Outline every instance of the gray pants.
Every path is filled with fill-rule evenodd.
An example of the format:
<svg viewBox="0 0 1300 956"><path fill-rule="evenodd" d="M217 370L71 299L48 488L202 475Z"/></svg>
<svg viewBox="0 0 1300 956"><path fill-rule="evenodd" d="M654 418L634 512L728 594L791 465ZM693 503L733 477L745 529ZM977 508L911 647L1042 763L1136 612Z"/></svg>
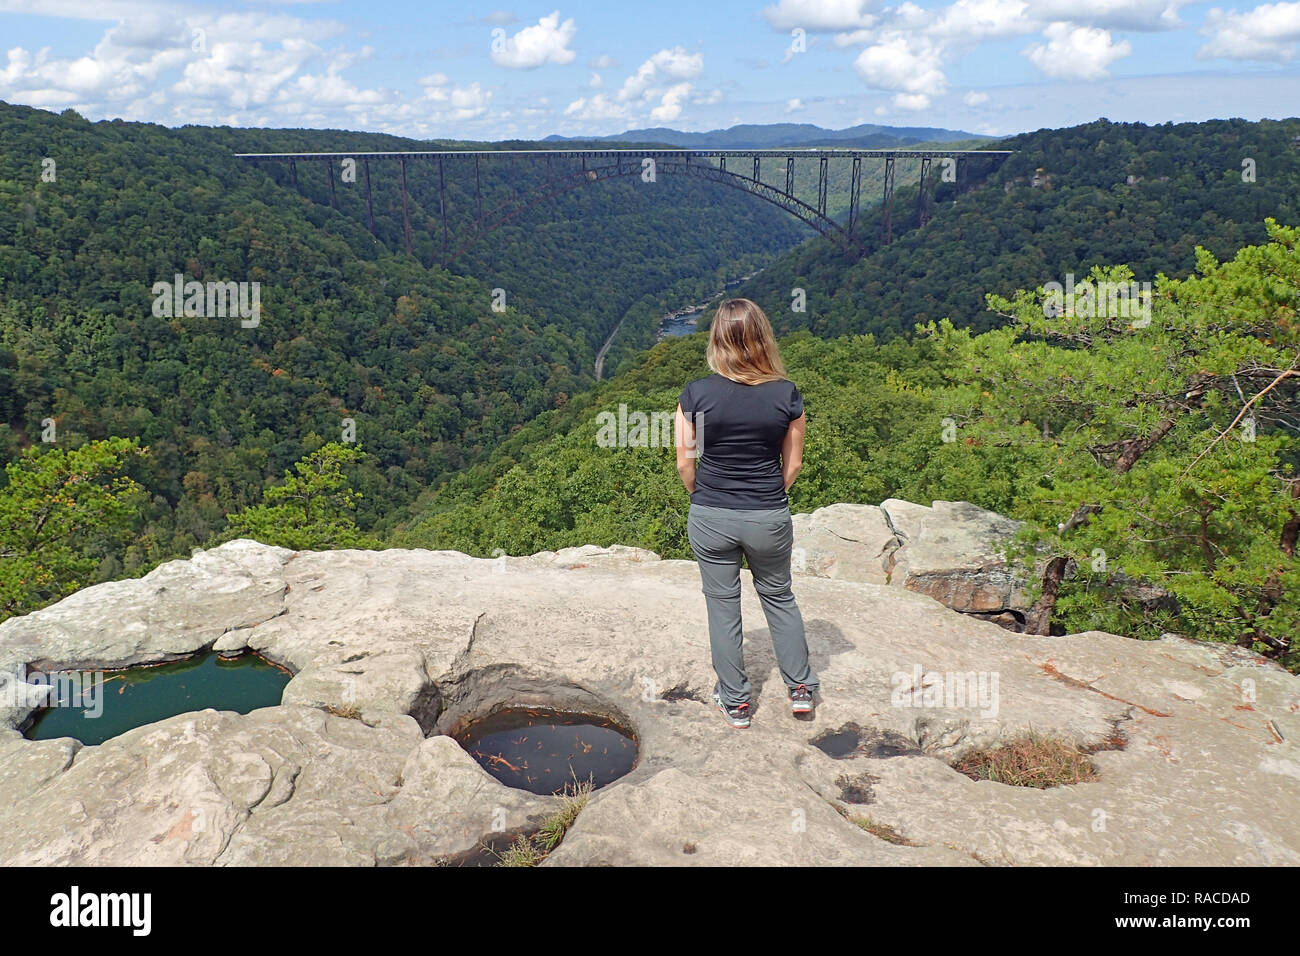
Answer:
<svg viewBox="0 0 1300 956"><path fill-rule="evenodd" d="M687 534L699 567L706 601L712 659L724 703L730 708L749 701L752 687L745 672L742 649L740 564L743 553L748 562L771 635L781 675L789 691L801 684L816 692L820 681L811 668L802 617L793 595L790 569L793 531L789 509L741 510L690 505Z"/></svg>

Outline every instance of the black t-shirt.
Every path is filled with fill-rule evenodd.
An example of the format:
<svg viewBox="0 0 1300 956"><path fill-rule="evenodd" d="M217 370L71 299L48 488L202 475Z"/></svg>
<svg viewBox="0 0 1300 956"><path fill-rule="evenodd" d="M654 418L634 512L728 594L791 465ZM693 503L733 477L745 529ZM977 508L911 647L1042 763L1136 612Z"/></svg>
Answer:
<svg viewBox="0 0 1300 956"><path fill-rule="evenodd" d="M790 423L804 413L802 395L794 384L786 379L749 386L715 374L687 384L678 400L687 420L695 426L702 453L697 461L696 486L691 498L693 505L744 510L758 510L789 506L780 461L782 444Z"/></svg>

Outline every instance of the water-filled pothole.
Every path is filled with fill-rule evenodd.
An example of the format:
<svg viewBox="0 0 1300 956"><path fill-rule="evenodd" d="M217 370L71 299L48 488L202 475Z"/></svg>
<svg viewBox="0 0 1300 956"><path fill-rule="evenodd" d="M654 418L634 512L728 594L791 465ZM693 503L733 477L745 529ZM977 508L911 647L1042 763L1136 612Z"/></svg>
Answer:
<svg viewBox="0 0 1300 956"><path fill-rule="evenodd" d="M854 723L848 723L838 730L825 732L809 742L834 759L848 759L860 756L875 758L922 755L922 751L910 739L893 730L867 730Z"/></svg>
<svg viewBox="0 0 1300 956"><path fill-rule="evenodd" d="M52 705L38 711L24 735L36 741L70 736L87 745L96 745L138 727L184 713L210 708L247 713L257 708L278 705L291 676L286 670L252 653L233 659L222 659L217 653L207 653L173 663L107 672L61 672L50 675Z"/></svg>
<svg viewBox="0 0 1300 956"><path fill-rule="evenodd" d="M635 765L638 753L636 740L632 733L607 718L591 714L561 712L537 707L509 707L470 723L453 737L490 774L503 784L538 794L560 794L578 782L590 780L595 790L627 774Z"/></svg>

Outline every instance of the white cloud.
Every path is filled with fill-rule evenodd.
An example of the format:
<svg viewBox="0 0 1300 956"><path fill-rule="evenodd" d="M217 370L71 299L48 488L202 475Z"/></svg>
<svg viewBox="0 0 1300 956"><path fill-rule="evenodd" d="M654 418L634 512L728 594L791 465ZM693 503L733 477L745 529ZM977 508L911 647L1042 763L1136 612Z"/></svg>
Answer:
<svg viewBox="0 0 1300 956"><path fill-rule="evenodd" d="M614 58L606 54L602 54L591 59L588 64L590 68L597 70L609 69L617 67L618 63Z"/></svg>
<svg viewBox="0 0 1300 956"><path fill-rule="evenodd" d="M6 87L14 83L27 74L31 67L31 54L26 50L20 47L14 47L7 52L7 65L0 73L0 83Z"/></svg>
<svg viewBox="0 0 1300 956"><path fill-rule="evenodd" d="M1177 29L1184 25L1178 15L1180 9L1191 4L1194 0L1028 0L1027 12L1033 19L1043 23L1059 21L1068 21L1076 24L1112 29L1146 31Z"/></svg>
<svg viewBox="0 0 1300 956"><path fill-rule="evenodd" d="M941 8L923 8L909 1L883 10L878 26L839 33L833 39L837 47L864 47L854 62L855 69L867 85L873 88L912 95L897 99L895 106L901 109L918 109L919 97L945 92L946 86L945 62L981 41L1019 34L1036 28L1032 21L1026 21L1027 0L959 0Z"/></svg>
<svg viewBox="0 0 1300 956"><path fill-rule="evenodd" d="M573 101L564 109L564 116L588 121L627 120L627 108L623 105L612 101L602 92L589 97L584 97Z"/></svg>
<svg viewBox="0 0 1300 956"><path fill-rule="evenodd" d="M356 59L371 54L368 47L358 53L326 52L319 43L343 31L340 24L258 12L213 14L197 11L174 13L169 8L143 0L125 4L80 3L75 0L51 0L32 9L42 15L91 20L114 20L90 53L67 59L51 57L46 49L34 55L18 46L8 51L6 68L0 72L0 98L42 106L65 104L71 95L86 112L143 119L182 118L186 122L234 122L256 125L268 118L256 111L312 93L335 98L340 106L375 101L375 94L347 85L338 74ZM306 72L313 63L324 67L324 73ZM9 9L29 6L17 1Z"/></svg>
<svg viewBox="0 0 1300 956"><path fill-rule="evenodd" d="M240 110L263 105L270 102L275 92L303 70L310 61L320 56L321 52L315 45L300 39L284 39L278 49L266 47L258 40L252 43L242 40L210 42L207 55L188 62L173 89L178 95L218 101Z"/></svg>
<svg viewBox="0 0 1300 956"><path fill-rule="evenodd" d="M145 95L164 71L172 71L187 59L187 52L179 47L183 34L173 21L170 32L170 47L150 29L147 46L137 46L133 37L119 25L109 28L90 54L70 59L53 58L45 48L34 54L20 46L7 50L7 66L0 73L0 98L22 101L39 105L53 101L66 104L71 96L84 103L120 101Z"/></svg>
<svg viewBox="0 0 1300 956"><path fill-rule="evenodd" d="M969 91L963 97L963 102L969 106L978 106L988 101L990 96L986 93L977 91Z"/></svg>
<svg viewBox="0 0 1300 956"><path fill-rule="evenodd" d="M466 87L456 87L451 91L450 102L451 109L447 117L454 121L460 121L481 116L487 111L488 105L493 95L491 91L485 91L477 81Z"/></svg>
<svg viewBox="0 0 1300 956"><path fill-rule="evenodd" d="M478 81L465 86L453 84L445 74L438 73L422 78L419 82L424 88L425 100L437 105L434 114L436 119L455 121L478 118L486 113L493 95L492 91L485 90Z"/></svg>
<svg viewBox="0 0 1300 956"><path fill-rule="evenodd" d="M589 83L588 84L590 88L595 89L601 88L603 85L603 77L598 73L593 72L590 77Z"/></svg>
<svg viewBox="0 0 1300 956"><path fill-rule="evenodd" d="M634 73L627 77L617 92L611 95L602 92L574 99L562 112L569 119L606 122L616 120L631 125L641 123L667 123L679 118L686 103L713 104L722 101L722 90L695 93L690 81L703 71L704 63L702 54L692 54L680 46L661 50L642 63ZM596 86L594 73L592 87Z"/></svg>
<svg viewBox="0 0 1300 956"><path fill-rule="evenodd" d="M896 47L904 45L928 61L934 69L940 69L944 60L967 50L986 40L1036 32L1046 24L1027 15L1028 0L957 0L945 7L923 8L906 0L898 6L886 8L876 26L837 33L832 40L835 47Z"/></svg>
<svg viewBox="0 0 1300 956"><path fill-rule="evenodd" d="M1212 9L1208 12L1201 32L1212 38L1197 51L1200 58L1215 57L1240 60L1285 61L1296 57L1296 45L1300 40L1300 2L1263 4L1245 12Z"/></svg>
<svg viewBox="0 0 1300 956"><path fill-rule="evenodd" d="M878 37L878 31L871 29L864 29L841 33L837 33L832 40L834 46L839 47L862 46L872 42Z"/></svg>
<svg viewBox="0 0 1300 956"><path fill-rule="evenodd" d="M627 78L618 94L619 100L626 101L645 95L656 81L663 77L675 80L689 80L699 75L703 69L704 63L702 54L690 54L684 48L677 46L671 50L665 49L659 51L641 65L635 73Z"/></svg>
<svg viewBox="0 0 1300 956"><path fill-rule="evenodd" d="M792 98L787 102L786 109L787 114L796 112L801 110L805 107L800 98Z"/></svg>
<svg viewBox="0 0 1300 956"><path fill-rule="evenodd" d="M339 64L331 64L325 74L305 74L298 76L292 85L281 90L278 101L286 103L301 103L332 104L338 106L379 105L391 100L391 94L378 90L363 90L356 87L339 75Z"/></svg>
<svg viewBox="0 0 1300 956"><path fill-rule="evenodd" d="M571 18L561 23L559 10L539 19L537 24L524 28L499 44L494 40L491 56L492 61L499 66L514 69L533 69L548 63L565 64L572 63L577 54L569 47L576 33L576 22Z"/></svg>
<svg viewBox="0 0 1300 956"><path fill-rule="evenodd" d="M1030 4L1023 0L958 0L949 6L939 11L938 16L925 25L926 32L931 36L968 42L1015 35L1035 30L1036 22L1025 15ZM913 19L920 23L924 22L922 14L928 12L909 4L904 4Z"/></svg>
<svg viewBox="0 0 1300 956"><path fill-rule="evenodd" d="M868 86L882 90L912 93L943 92L946 87L946 78L940 67L942 48L922 36L912 36L896 33L884 38L863 50L854 62L855 69Z"/></svg>
<svg viewBox="0 0 1300 956"><path fill-rule="evenodd" d="M75 20L106 21L99 41L87 52L66 58L16 47L0 53L0 99L56 110L71 106L91 118L119 116L127 119L171 123L225 124L254 127L314 126L381 130L415 136L449 135L453 123L478 130L493 120L493 92L477 82L455 83L439 72L419 79L414 97L395 90L359 86L346 75L350 66L376 56L373 47L341 48L327 41L346 32L342 24L326 19L304 20L278 13L254 12L217 13L176 8L154 0L0 0L0 7Z"/></svg>
<svg viewBox="0 0 1300 956"><path fill-rule="evenodd" d="M671 87L663 96L659 105L651 111L650 117L653 121L662 123L676 120L682 112L682 104L691 90L691 83L683 82Z"/></svg>
<svg viewBox="0 0 1300 956"><path fill-rule="evenodd" d="M1109 65L1132 52L1129 42L1112 38L1112 30L1155 31L1182 27L1178 13L1193 0L954 0L942 6L923 7L910 0L880 9L876 21L854 26L854 16L840 16L843 28L832 40L838 48L862 48L854 67L869 87L898 93L935 95L944 91L948 64L986 41L1043 33L1044 39L1023 51L1041 71L1053 77L1094 79L1107 76ZM844 4L818 5L824 13L834 5L843 14ZM1235 49L1249 48L1248 42L1232 43ZM769 20L774 20L776 8L768 8ZM1273 5L1300 7L1300 3ZM792 0L792 7L804 1Z"/></svg>
<svg viewBox="0 0 1300 956"><path fill-rule="evenodd" d="M808 32L833 32L850 30L871 25L874 19L867 9L875 4L869 0L780 0L777 4L764 8L762 15L774 29L785 30L801 28Z"/></svg>
<svg viewBox="0 0 1300 956"><path fill-rule="evenodd" d="M1028 47L1024 53L1042 72L1053 77L1075 79L1099 79L1108 76L1108 67L1117 60L1132 53L1128 41L1113 42L1109 31L1093 27L1080 27L1063 21L1049 25L1043 32L1049 42Z"/></svg>
<svg viewBox="0 0 1300 956"><path fill-rule="evenodd" d="M915 111L927 109L931 104L930 96L922 93L907 93L899 92L892 98L892 102L895 107L902 110Z"/></svg>

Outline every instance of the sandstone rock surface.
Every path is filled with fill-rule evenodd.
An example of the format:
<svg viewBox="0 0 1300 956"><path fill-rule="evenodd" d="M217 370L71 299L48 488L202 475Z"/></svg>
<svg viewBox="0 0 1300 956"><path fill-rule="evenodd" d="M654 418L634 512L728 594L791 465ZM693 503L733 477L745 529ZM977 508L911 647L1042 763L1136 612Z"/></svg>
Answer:
<svg viewBox="0 0 1300 956"><path fill-rule="evenodd" d="M836 504L794 517L796 554L803 573L836 579L895 585L929 596L955 610L993 620L1013 630L1022 624L1029 604L1022 578L1008 566L1000 547L1014 535L1020 523L966 502L935 501L930 507L892 498L878 505Z"/></svg>
<svg viewBox="0 0 1300 956"><path fill-rule="evenodd" d="M812 722L790 716L761 610L745 573L746 654L757 705L751 730L733 731L707 703L712 686L704 605L696 566L631 548L581 548L494 560L419 550L297 552L240 540L161 567L142 579L92 587L41 611L0 624L0 674L28 665L121 667L216 649L256 651L294 671L282 704L243 715L207 709L141 727L98 746L24 739L17 730L32 709L18 694L0 713L0 864L419 865L459 861L483 839L530 831L559 801L502 786L445 733L503 703L532 703L599 712L635 730L641 754L632 773L596 792L548 864L857 864L890 865L1091 864L1300 864L1300 680L1249 653L1172 638L1143 643L1097 631L1052 638L1014 634L902 587L852 578L854 557L831 557L827 577L800 574L795 583L824 697ZM956 755L1030 731L1091 745L1122 734L1125 748L1096 753L1097 781L1039 791L971 780L948 766ZM893 527L852 505L803 519L805 540L853 540L868 554L910 527L910 549L927 538L904 508L885 508ZM830 757L811 741L851 725L904 742L901 756ZM997 697L972 707L913 686L995 674ZM921 547L907 555L907 574L922 575L937 562ZM884 840L848 818L891 829L905 844Z"/></svg>

